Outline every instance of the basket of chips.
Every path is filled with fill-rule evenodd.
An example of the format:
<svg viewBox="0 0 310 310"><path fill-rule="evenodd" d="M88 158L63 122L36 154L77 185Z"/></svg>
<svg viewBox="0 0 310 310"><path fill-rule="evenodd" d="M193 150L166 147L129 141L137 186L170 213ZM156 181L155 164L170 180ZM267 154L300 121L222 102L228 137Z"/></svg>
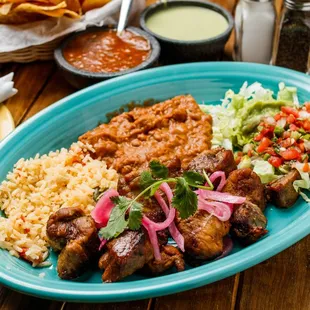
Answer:
<svg viewBox="0 0 310 310"><path fill-rule="evenodd" d="M121 0L0 0L0 63L11 62L31 62L37 60L45 60L52 59L54 50L59 44L64 37L73 32L83 30L88 26L101 26L105 24L110 24L115 22L121 5ZM131 21L144 7L144 0L136 0L134 8L131 15Z"/></svg>

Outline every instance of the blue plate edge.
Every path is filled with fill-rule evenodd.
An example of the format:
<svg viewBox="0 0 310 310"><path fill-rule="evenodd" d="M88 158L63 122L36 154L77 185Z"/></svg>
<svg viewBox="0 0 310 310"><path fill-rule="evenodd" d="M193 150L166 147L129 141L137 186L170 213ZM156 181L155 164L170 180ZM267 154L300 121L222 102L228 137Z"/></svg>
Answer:
<svg viewBox="0 0 310 310"><path fill-rule="evenodd" d="M168 288L164 284L159 287L150 288L158 291L154 292L135 291L137 290L126 291L120 290L112 294L108 292L109 296L104 294L100 295L95 294L91 295L82 295L83 298L79 299L77 295L83 292L62 291L59 292L43 291L41 287L31 286L25 286L21 283L13 278L7 277L0 271L0 278L6 281L2 284L12 287L12 288L32 295L51 299L77 301L88 301L92 302L101 301L121 301L138 299L157 296L162 296L167 294L171 294L191 288L199 287L199 286L213 282L214 280L201 281L193 284L192 282L182 283L180 288L180 282L173 284L179 288L174 288L170 283L169 287L169 293L162 291ZM248 268L276 254L290 246L310 233L310 224L307 225L305 218L302 223L306 225L301 228L301 224L293 233L286 239L282 239L276 250L272 249L262 251L256 256L256 260L249 263L245 266L240 266L241 260L233 272L228 273L224 267L221 271L221 274L225 273L225 275L217 276L217 280L219 280ZM55 104L40 112L28 120L22 125L17 128L15 132L11 134L0 143L0 148L6 143L10 141L23 130L51 111L71 100L95 89L100 89L103 85L116 84L117 80L121 82L128 79L128 76L116 78L106 82L102 82L73 94L59 101ZM136 80L138 80L152 70L155 73L172 70L177 70L181 68L193 67L202 65L207 68L212 66L216 63L196 63L194 64L176 65L153 69L145 70L131 75L132 78L134 74ZM272 67L277 71L298 76L298 77L309 78L305 75L294 71L281 68ZM255 68L270 67L268 66L242 63L237 65L242 66ZM222 67L229 64L237 64L230 62L222 62L215 65ZM71 297L61 298L65 294L71 294ZM38 294L32 292L35 289L39 290ZM122 293L126 293L126 296L122 296ZM195 278L190 281L198 280ZM281 78L276 78L280 80Z"/></svg>

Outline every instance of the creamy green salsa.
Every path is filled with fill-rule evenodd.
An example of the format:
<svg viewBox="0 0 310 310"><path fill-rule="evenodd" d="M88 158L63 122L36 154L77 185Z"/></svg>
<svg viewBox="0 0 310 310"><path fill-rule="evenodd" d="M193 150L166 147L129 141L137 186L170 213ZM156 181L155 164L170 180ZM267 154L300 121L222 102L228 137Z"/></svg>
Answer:
<svg viewBox="0 0 310 310"><path fill-rule="evenodd" d="M212 38L224 32L228 27L228 23L224 16L217 12L203 7L195 6L179 6L175 7L168 7L156 12L147 18L146 23L147 27L152 31L157 34L170 39L191 41Z"/></svg>

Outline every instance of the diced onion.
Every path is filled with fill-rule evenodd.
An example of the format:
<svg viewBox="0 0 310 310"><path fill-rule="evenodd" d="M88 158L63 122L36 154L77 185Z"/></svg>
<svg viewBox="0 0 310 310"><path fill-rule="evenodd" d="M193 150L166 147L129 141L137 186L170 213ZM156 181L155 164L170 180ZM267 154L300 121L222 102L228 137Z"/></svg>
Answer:
<svg viewBox="0 0 310 310"><path fill-rule="evenodd" d="M276 126L281 127L279 128L284 128L286 124L286 118L283 118L283 117L277 121Z"/></svg>
<svg viewBox="0 0 310 310"><path fill-rule="evenodd" d="M276 123L275 119L273 117L269 116L268 116L264 118L264 120L267 124L271 125L275 125Z"/></svg>

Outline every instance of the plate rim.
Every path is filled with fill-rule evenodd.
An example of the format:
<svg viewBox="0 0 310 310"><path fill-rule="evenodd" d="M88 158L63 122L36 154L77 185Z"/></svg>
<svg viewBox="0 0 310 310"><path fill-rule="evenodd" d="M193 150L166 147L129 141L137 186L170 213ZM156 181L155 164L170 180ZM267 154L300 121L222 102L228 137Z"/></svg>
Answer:
<svg viewBox="0 0 310 310"><path fill-rule="evenodd" d="M310 233L310 223L306 217L310 215L310 210L285 228L253 245L222 259L200 267L179 273L149 279L130 282L122 282L109 284L109 290L85 291L75 289L80 286L72 283L74 288L68 290L43 287L20 280L6 270L0 270L0 282L4 285L27 294L43 298L81 302L96 302L127 301L171 294L195 288L225 278L255 265L264 260L273 256L297 242ZM310 91L310 77L304 74L283 68L251 63L225 62L202 62L196 63L174 65L145 70L99 83L70 95L43 110L29 119L0 142L0 151L11 144L20 135L25 135L27 129L34 126L50 114L60 111L64 112L74 108L70 103L77 98L99 90L112 88L116 85L120 89L130 83L134 84L146 80L145 76L152 74L158 78L164 75L175 74L176 81L183 71L185 75L198 73L202 68L207 70L211 68L222 73L241 71L248 73L252 71L255 78L257 71L268 71L278 76L284 75L286 79L290 77L294 83L309 83L309 93ZM150 281L154 283L143 286L143 281ZM87 284L95 287L107 284ZM208 271L208 266L212 265L214 269ZM236 260L225 266L232 258ZM255 254L255 250L262 247L259 252Z"/></svg>

